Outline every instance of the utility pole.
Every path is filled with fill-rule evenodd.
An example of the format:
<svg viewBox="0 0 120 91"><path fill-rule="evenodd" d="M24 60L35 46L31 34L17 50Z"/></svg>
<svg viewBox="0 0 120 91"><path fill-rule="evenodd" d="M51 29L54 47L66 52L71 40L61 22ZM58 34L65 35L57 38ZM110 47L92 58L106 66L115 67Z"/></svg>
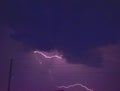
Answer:
<svg viewBox="0 0 120 91"><path fill-rule="evenodd" d="M10 91L11 84L12 72L13 60L14 59L10 59L10 66L9 71L8 84L8 91Z"/></svg>

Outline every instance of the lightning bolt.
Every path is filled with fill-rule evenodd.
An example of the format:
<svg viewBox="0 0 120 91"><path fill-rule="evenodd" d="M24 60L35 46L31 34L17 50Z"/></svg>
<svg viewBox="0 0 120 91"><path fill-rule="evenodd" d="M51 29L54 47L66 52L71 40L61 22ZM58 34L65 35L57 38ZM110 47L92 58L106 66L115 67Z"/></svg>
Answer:
<svg viewBox="0 0 120 91"><path fill-rule="evenodd" d="M34 53L36 53L40 54L46 58L49 59L55 58L62 59L62 57L57 55L52 56L48 56L42 52L40 51L34 51Z"/></svg>
<svg viewBox="0 0 120 91"><path fill-rule="evenodd" d="M78 83L76 84L75 84L67 86L58 86L58 88L65 88L66 89L77 86L80 86L88 91L93 91L93 89L91 89L84 85L79 83ZM41 55L47 59L57 58L58 59L62 59L62 56L55 55L51 56L49 56L44 53L40 51L34 51L35 55L36 53ZM52 72L49 68L49 74L52 81L53 79ZM42 62L41 63L42 65Z"/></svg>
<svg viewBox="0 0 120 91"><path fill-rule="evenodd" d="M82 84L76 83L78 84L75 84L67 86L60 86L57 88L65 88L66 89L77 86L80 86L84 88L88 91L93 91L93 89L91 89L86 86Z"/></svg>
<svg viewBox="0 0 120 91"><path fill-rule="evenodd" d="M33 53L37 54L35 53L42 55L44 58L49 59L55 58L60 59L62 59L62 56L55 55L51 56L49 56L44 53L40 51L34 51ZM52 82L53 82L54 79L53 78L52 71L49 67L49 75ZM42 62L39 63L42 64ZM49 65L51 65L50 63Z"/></svg>
<svg viewBox="0 0 120 91"><path fill-rule="evenodd" d="M54 80L52 74L52 72L49 68L49 73L51 81L53 82Z"/></svg>

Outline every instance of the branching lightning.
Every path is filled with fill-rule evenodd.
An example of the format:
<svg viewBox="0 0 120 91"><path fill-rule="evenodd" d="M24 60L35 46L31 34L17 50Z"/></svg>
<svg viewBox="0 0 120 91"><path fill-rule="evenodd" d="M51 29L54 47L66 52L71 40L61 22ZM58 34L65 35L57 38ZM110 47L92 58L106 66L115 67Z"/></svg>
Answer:
<svg viewBox="0 0 120 91"><path fill-rule="evenodd" d="M62 59L62 56L55 55L51 56L49 56L44 53L40 51L34 51L35 55L36 53L42 55L44 58L49 59L57 58L58 59ZM53 82L54 78L53 80L52 71L49 67L49 75L52 82ZM42 64L41 60L40 63L41 64ZM50 63L49 65L51 65Z"/></svg>
<svg viewBox="0 0 120 91"><path fill-rule="evenodd" d="M63 88L67 89L72 87L79 86L87 90L88 91L93 91L93 89L91 89L84 85L80 83L75 84L67 86L58 86L58 88ZM42 55L44 58L49 59L55 58L60 59L62 59L62 56L55 55L51 56L49 56L44 53L40 51L34 51L35 55L36 53ZM49 69L49 74L52 81L53 81L53 78L51 69ZM39 63L42 64L42 62Z"/></svg>
<svg viewBox="0 0 120 91"><path fill-rule="evenodd" d="M34 51L34 53L36 53L40 54L46 58L48 59L55 58L62 59L62 57L57 55L52 56L48 56L42 52L40 51Z"/></svg>
<svg viewBox="0 0 120 91"><path fill-rule="evenodd" d="M82 84L76 83L78 84L75 84L67 86L60 86L57 88L65 88L66 89L77 86L80 86L84 88L88 91L93 91L93 90L87 87Z"/></svg>

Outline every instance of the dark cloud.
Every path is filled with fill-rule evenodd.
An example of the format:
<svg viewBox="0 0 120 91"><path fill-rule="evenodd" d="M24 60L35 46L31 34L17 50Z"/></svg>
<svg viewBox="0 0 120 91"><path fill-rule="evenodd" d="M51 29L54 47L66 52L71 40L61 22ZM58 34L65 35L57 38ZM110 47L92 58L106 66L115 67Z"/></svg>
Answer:
<svg viewBox="0 0 120 91"><path fill-rule="evenodd" d="M64 56L68 61L70 63L85 64L89 66L91 66L100 67L102 64L102 60L103 60L100 52L95 49L98 48L101 46L107 45L111 43L112 44L116 43L116 39L117 40L113 34L115 32L106 32L106 34L103 30L102 32L98 31L97 32L81 31L70 30L70 32L66 31L61 31L63 30L58 31L48 30L44 31L40 30L33 30L29 31L23 30L25 31L19 31L15 32L15 33L12 37L20 41L28 47L32 49L32 50L36 49L41 50L48 51L56 49L60 51L63 51L64 55Z"/></svg>
<svg viewBox="0 0 120 91"><path fill-rule="evenodd" d="M33 49L37 49L47 51L56 49L62 51L63 51L64 55L68 60L68 62L73 63L78 63L85 64L90 66L94 66L99 67L102 63L101 54L94 50L98 47L109 44L113 44L117 42L118 40L118 34L120 34L116 31L119 29L118 22L119 24L119 19L118 15L120 15L117 8L113 5L107 2L105 3L101 1L102 2L91 2L93 1L85 2L76 2L78 1L70 2L62 2L64 1L57 2L59 1L53 2L34 2L30 1L29 3L25 2L17 2L17 1L13 3L8 5L11 12L6 12L7 16L2 17L4 20L4 22L15 30L15 32L12 36L13 39L20 41L29 48L33 50Z"/></svg>

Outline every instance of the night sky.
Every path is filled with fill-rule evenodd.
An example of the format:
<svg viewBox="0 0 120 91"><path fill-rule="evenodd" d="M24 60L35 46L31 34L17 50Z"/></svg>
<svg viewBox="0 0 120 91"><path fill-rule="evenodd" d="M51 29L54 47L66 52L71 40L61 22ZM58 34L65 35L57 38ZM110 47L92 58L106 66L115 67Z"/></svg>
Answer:
<svg viewBox="0 0 120 91"><path fill-rule="evenodd" d="M8 1L6 0L1 0L0 3L0 91L7 91L8 76L10 59L13 58L13 73L11 87L11 91L54 91L55 87L64 85L67 86L71 84L77 83L81 83L94 90L95 91L119 91L120 89L120 54L120 25L119 27L120 21L120 1L116 0L81 0L83 1L77 0L56 0L52 1L40 0L19 0L21 1L15 0ZM49 73L48 60L38 55L38 59L34 58L37 56L33 54L34 49L35 50L43 51L49 54L51 51L53 54L57 51L63 55L63 59L52 63L52 73L54 81L50 81ZM87 91L83 88L79 87L72 87L74 88L65 89L65 91ZM42 64L39 64L38 60L44 61L46 62ZM50 63L52 60L50 58Z"/></svg>

